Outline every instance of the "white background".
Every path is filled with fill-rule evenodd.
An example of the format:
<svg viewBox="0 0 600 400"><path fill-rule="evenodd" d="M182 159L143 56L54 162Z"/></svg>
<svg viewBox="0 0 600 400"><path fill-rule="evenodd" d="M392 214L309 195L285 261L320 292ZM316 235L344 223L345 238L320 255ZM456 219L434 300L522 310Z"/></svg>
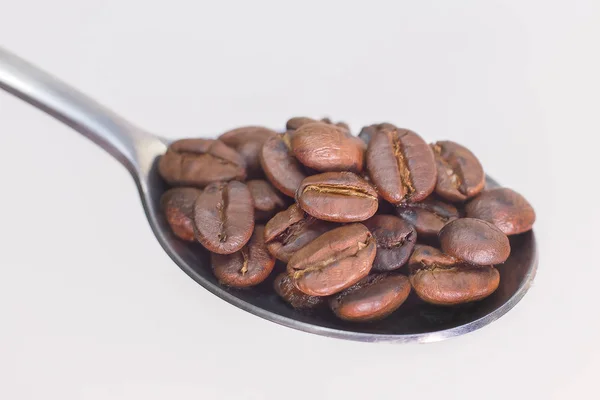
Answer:
<svg viewBox="0 0 600 400"><path fill-rule="evenodd" d="M286 119L297 114L348 121L355 132L371 122L388 121L417 131L428 140L451 139L467 145L479 156L489 174L528 197L539 215L535 228L540 247L540 267L534 287L510 313L480 331L448 341L424 345L363 344L320 337L285 328L250 315L210 295L171 262L151 234L133 184L125 169L93 144L46 115L0 92L0 236L0 399L396 399L401 398L522 399L597 399L600 395L597 384L600 367L598 292L598 201L590 187L597 184L600 95L600 3L596 1L423 1L419 2L279 1L0 0L0 44L50 71L145 128L169 137L210 136L240 125L261 124L281 129Z"/></svg>

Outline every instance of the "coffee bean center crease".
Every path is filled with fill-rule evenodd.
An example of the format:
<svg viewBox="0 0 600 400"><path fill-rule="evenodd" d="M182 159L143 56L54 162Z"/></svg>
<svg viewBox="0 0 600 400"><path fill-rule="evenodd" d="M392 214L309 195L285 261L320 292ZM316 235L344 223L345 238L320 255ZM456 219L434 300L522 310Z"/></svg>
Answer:
<svg viewBox="0 0 600 400"><path fill-rule="evenodd" d="M395 135L392 140L393 147L393 151L394 155L397 160L399 169L401 183L403 188L404 198L410 198L411 194L415 192L415 189L411 177L410 171L408 167L406 158L403 152L403 147L400 140L401 135Z"/></svg>
<svg viewBox="0 0 600 400"><path fill-rule="evenodd" d="M362 189L361 188L348 186L336 185L318 184L320 185L308 185L304 188L303 193L311 191L315 191L320 193L333 194L344 196L350 196L368 198L377 200L377 197Z"/></svg>
<svg viewBox="0 0 600 400"><path fill-rule="evenodd" d="M336 262L347 258L356 257L359 252L363 249L368 246L373 237L369 236L364 242L362 241L357 242L355 246L349 246L342 250L336 253L331 257L316 263L307 267L303 269L295 269L293 276L294 279L298 279L307 273L311 272L320 271L324 269L328 266Z"/></svg>
<svg viewBox="0 0 600 400"><path fill-rule="evenodd" d="M449 178L453 186L461 193L466 195L467 193L466 189L463 184L462 173L462 169L458 165L455 169L443 155L442 152L442 147L438 144L433 144L432 147L436 155L444 167L444 171Z"/></svg>

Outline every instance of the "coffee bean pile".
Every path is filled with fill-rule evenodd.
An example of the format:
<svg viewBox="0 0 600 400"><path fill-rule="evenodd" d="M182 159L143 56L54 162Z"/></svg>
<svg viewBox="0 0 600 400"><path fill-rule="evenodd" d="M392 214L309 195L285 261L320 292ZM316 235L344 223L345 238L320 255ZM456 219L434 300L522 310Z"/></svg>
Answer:
<svg viewBox="0 0 600 400"><path fill-rule="evenodd" d="M244 127L225 132L217 139L183 139L172 143L159 161L159 173L171 187L161 197L161 207L174 234L182 240L200 242L211 254L212 271L220 283L233 288L244 288L261 284L273 271L277 260L286 265L285 272L277 272L273 290L294 309L311 309L328 306L337 317L349 321L373 321L385 318L401 306L412 290L425 302L441 306L452 306L480 300L489 296L499 287L500 275L495 266L504 263L511 253L508 236L529 232L536 218L532 206L519 194L508 188L486 188L485 173L478 158L465 147L450 140L428 144L415 132L384 123L365 126L357 136L353 136L347 124L296 116L287 122L284 134L262 127Z"/></svg>

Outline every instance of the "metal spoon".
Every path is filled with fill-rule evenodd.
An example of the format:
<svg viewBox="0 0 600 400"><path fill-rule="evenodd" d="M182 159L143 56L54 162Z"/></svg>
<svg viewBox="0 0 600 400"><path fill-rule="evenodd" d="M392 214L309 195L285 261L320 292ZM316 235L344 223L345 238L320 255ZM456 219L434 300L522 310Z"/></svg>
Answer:
<svg viewBox="0 0 600 400"><path fill-rule="evenodd" d="M273 322L304 331L331 337L372 342L384 341L399 342L431 342L471 332L492 322L510 310L525 294L533 281L537 266L536 246L533 231L511 238L512 254L508 261L498 268L501 274L500 286L494 294L483 301L459 307L446 308L427 305L415 300L414 293L401 308L385 320L372 324L355 324L337 320L328 312L305 313L294 310L278 298L271 289L272 279L257 287L245 290L233 290L220 286L212 274L207 254L199 244L186 244L174 237L160 211L159 200L166 187L156 171L156 160L165 152L168 141L137 127L71 87L13 54L0 47L0 87L63 122L96 143L123 164L131 174L137 186L148 221L159 243L178 266L193 279L209 291L235 306ZM497 184L488 178L488 186Z"/></svg>

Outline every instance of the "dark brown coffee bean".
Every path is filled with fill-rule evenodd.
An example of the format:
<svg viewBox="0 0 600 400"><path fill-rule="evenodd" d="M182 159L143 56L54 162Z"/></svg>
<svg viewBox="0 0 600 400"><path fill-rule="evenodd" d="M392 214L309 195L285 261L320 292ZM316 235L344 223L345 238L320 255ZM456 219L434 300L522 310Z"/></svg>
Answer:
<svg viewBox="0 0 600 400"><path fill-rule="evenodd" d="M264 143L269 137L276 136L277 132L267 128L258 126L242 127L225 132L218 138L227 145L233 148L244 158L247 168L247 174L249 178L254 178L263 176L262 169L260 163L260 152Z"/></svg>
<svg viewBox="0 0 600 400"><path fill-rule="evenodd" d="M460 202L473 197L482 191L485 185L485 174L482 166L476 156L469 150L461 145L451 141L440 141L431 145L434 152L438 171L437 176L436 193L445 199L456 202Z"/></svg>
<svg viewBox="0 0 600 400"><path fill-rule="evenodd" d="M222 254L230 254L242 249L251 237L254 227L254 204L249 190L245 184L235 181L227 183L215 183L208 186L198 197L194 206L194 220L198 241L211 252Z"/></svg>
<svg viewBox="0 0 600 400"><path fill-rule="evenodd" d="M358 137L364 142L368 145L369 144L371 139L377 132L377 125L369 125L371 126L367 126L363 127L359 133Z"/></svg>
<svg viewBox="0 0 600 400"><path fill-rule="evenodd" d="M421 202L415 203L408 203L398 206L395 211L398 216L414 226L419 236L425 238L432 238L437 236L441 228L448 222L459 217L459 213L456 207L430 196Z"/></svg>
<svg viewBox="0 0 600 400"><path fill-rule="evenodd" d="M446 253L472 264L481 265L491 265L503 263L508 257L510 253L510 244L508 238L502 231L492 224L486 221L472 218L462 218L450 222L441 229L439 234L439 238L442 250Z"/></svg>
<svg viewBox="0 0 600 400"><path fill-rule="evenodd" d="M294 284L298 289L306 294L316 296L327 296L338 292L351 286L367 275L371 269L376 252L376 243L370 232L364 225L356 223L336 228L323 234L295 253L290 260L287 266L287 271L293 279Z"/></svg>
<svg viewBox="0 0 600 400"><path fill-rule="evenodd" d="M266 224L265 233L265 239L269 252L279 260L285 263L289 261L293 254L319 236L329 230L333 229L336 225L332 223L319 220L305 213L297 204L293 204L288 209L277 214Z"/></svg>
<svg viewBox="0 0 600 400"><path fill-rule="evenodd" d="M490 222L500 229L505 235L513 235L522 233L531 230L536 219L535 211L528 201L520 194L508 188L495 188L497 189L486 190L469 202L466 207L466 213L468 217L481 219Z"/></svg>
<svg viewBox="0 0 600 400"><path fill-rule="evenodd" d="M387 129L397 129L394 125L387 123L383 123L381 124L375 124L363 127L358 136L360 139L368 145L372 137L377 133L382 130Z"/></svg>
<svg viewBox="0 0 600 400"><path fill-rule="evenodd" d="M280 191L284 194L290 197L294 197L297 189L306 175L300 163L294 157L291 152L289 141L289 133L272 137L266 140L261 151L261 165L269 181Z"/></svg>
<svg viewBox="0 0 600 400"><path fill-rule="evenodd" d="M170 185L179 186L190 186L203 187L213 182L221 181L242 180L246 179L246 165L242 156L219 140L205 139L183 139L172 143L168 148L166 153L160 158L158 168L160 174Z"/></svg>
<svg viewBox="0 0 600 400"><path fill-rule="evenodd" d="M348 134L348 132L335 126L322 123L312 123L304 125L294 132L291 138L291 147L294 155L299 162L308 167L317 171L327 172L328 171L350 171L358 173L363 169L365 145L361 140Z"/></svg>
<svg viewBox="0 0 600 400"><path fill-rule="evenodd" d="M333 125L344 129L350 133L350 128L347 124L343 122L339 122L334 124L329 118L324 118L319 121L311 118L305 117L294 117L287 121L286 126L286 130L296 130L304 125L317 122L321 122L327 124Z"/></svg>
<svg viewBox="0 0 600 400"><path fill-rule="evenodd" d="M193 214L193 208L197 197L203 192L199 189L193 188L183 188L172 188L163 193L161 197L161 210L165 213L166 219L175 235L180 238L187 241L195 241Z"/></svg>
<svg viewBox="0 0 600 400"><path fill-rule="evenodd" d="M311 309L316 308L324 304L326 300L326 297L312 296L303 293L295 287L289 275L285 271L277 276L274 282L274 290L282 299L291 305L294 309Z"/></svg>
<svg viewBox="0 0 600 400"><path fill-rule="evenodd" d="M411 271L409 278L412 286L419 297L426 302L437 305L450 306L481 300L489 296L498 288L500 277L498 270L492 266L475 266L464 263L460 263L449 267L428 266L410 267Z"/></svg>
<svg viewBox="0 0 600 400"><path fill-rule="evenodd" d="M376 213L378 206L377 191L367 182L352 172L329 172L311 176L303 180L296 195L297 202L304 211L318 219L335 222L355 222L367 220Z"/></svg>
<svg viewBox="0 0 600 400"><path fill-rule="evenodd" d="M358 322L375 321L380 320L388 316L402 305L410 293L411 286L407 277L403 275L376 274L367 276L353 286L332 297L329 301L332 311L340 318L344 320Z"/></svg>
<svg viewBox="0 0 600 400"><path fill-rule="evenodd" d="M274 215L285 207L286 203L281 194L269 183L263 180L253 180L246 182L252 196L255 209L255 221L267 221Z"/></svg>
<svg viewBox="0 0 600 400"><path fill-rule="evenodd" d="M366 153L367 167L372 181L383 198L393 204L399 204L405 202L416 202L424 200L428 195L432 193L435 187L437 171L432 150L419 135L409 130L397 128L393 129L386 125L372 137Z"/></svg>
<svg viewBox="0 0 600 400"><path fill-rule="evenodd" d="M376 215L363 223L369 229L376 241L377 247L376 257L373 263L373 271L391 271L402 267L408 260L414 248L417 238L417 234L414 227L397 217L390 215Z"/></svg>
<svg viewBox="0 0 600 400"><path fill-rule="evenodd" d="M248 243L240 250L232 254L221 254L211 253L211 259L213 271L220 283L229 286L239 288L254 286L264 281L269 275L273 269L276 260L270 255L266 248L264 241L264 226L257 225L252 236Z"/></svg>

